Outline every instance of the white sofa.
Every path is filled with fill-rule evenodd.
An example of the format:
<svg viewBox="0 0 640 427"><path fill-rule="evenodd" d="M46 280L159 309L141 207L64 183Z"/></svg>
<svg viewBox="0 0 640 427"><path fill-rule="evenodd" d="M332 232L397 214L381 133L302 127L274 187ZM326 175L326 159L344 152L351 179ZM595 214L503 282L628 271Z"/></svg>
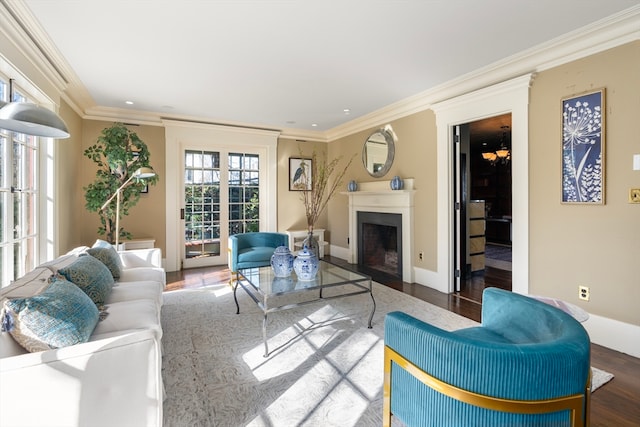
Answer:
<svg viewBox="0 0 640 427"><path fill-rule="evenodd" d="M156 248L118 252L124 269L106 301L108 317L98 322L88 342L71 345L62 348L30 353L18 344L8 332L2 332L0 339L0 426L162 426L163 398L160 308L167 276L161 266L161 250ZM0 309L7 298L23 298L38 294L52 274L74 262L88 248L80 247L50 262L41 265L7 287L0 289Z"/></svg>

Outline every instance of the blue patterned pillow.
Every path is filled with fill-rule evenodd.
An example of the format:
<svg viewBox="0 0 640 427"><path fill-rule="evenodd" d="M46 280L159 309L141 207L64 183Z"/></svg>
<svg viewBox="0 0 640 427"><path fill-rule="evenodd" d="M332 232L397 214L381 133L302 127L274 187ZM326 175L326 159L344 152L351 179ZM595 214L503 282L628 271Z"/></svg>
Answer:
<svg viewBox="0 0 640 427"><path fill-rule="evenodd" d="M114 281L112 274L106 266L97 259L88 255L77 257L73 263L66 267L58 270L58 273L63 275L66 279L72 282L85 292L96 305L103 305L111 292Z"/></svg>
<svg viewBox="0 0 640 427"><path fill-rule="evenodd" d="M92 247L95 248L113 248L115 251L115 249L109 242L99 239L98 238Z"/></svg>
<svg viewBox="0 0 640 427"><path fill-rule="evenodd" d="M100 261L109 269L111 273L113 278L117 280L120 276L122 268L122 263L120 257L117 252L112 246L107 247L95 247L95 246L87 250L87 253L94 257Z"/></svg>
<svg viewBox="0 0 640 427"><path fill-rule="evenodd" d="M60 278L53 278L46 289L41 293L32 297L11 299L6 300L4 304L4 315L2 321L2 330L9 332L18 343L30 352L44 351L68 346L88 341L99 319L99 312L95 305L88 296L74 284Z"/></svg>

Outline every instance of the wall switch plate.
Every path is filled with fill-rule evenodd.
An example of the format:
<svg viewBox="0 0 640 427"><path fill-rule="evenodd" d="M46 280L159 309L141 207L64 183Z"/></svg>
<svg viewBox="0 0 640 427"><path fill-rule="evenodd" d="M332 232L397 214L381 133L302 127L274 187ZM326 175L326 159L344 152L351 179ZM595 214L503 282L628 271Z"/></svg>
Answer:
<svg viewBox="0 0 640 427"><path fill-rule="evenodd" d="M629 192L629 203L638 204L640 204L640 189L630 189Z"/></svg>

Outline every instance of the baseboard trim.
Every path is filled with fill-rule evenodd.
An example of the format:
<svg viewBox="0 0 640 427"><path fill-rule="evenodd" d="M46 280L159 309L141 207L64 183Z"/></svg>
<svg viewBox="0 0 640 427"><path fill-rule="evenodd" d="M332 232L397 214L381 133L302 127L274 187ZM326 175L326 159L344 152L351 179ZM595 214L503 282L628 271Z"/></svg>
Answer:
<svg viewBox="0 0 640 427"><path fill-rule="evenodd" d="M592 342L599 345L630 355L634 357L640 358L640 326L627 323L612 319L590 314L589 319L582 324L589 334Z"/></svg>
<svg viewBox="0 0 640 427"><path fill-rule="evenodd" d="M582 324L589 334L592 342L599 345L630 355L634 357L640 358L640 326L631 324L600 316L590 314L589 319ZM414 271L415 283L431 288L444 293L449 293L448 285L440 282L441 277L437 273L430 270L414 267ZM350 257L348 248L330 245L330 250L331 256L346 260Z"/></svg>

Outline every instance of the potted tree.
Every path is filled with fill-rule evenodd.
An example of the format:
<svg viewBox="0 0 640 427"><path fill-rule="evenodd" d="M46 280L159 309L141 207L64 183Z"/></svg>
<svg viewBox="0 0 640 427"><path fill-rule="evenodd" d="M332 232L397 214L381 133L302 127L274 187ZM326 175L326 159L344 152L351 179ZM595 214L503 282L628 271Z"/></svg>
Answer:
<svg viewBox="0 0 640 427"><path fill-rule="evenodd" d="M129 209L136 205L139 200L141 193L147 185L154 185L158 179L157 175L143 180L133 179L121 190L120 199L120 212L118 213L115 198L104 207L105 202L124 184L130 179L135 171L142 167L150 167L150 155L147 145L140 139L136 133L130 130L123 123L115 123L110 127L103 129L95 144L89 147L84 151L84 155L98 165L94 181L84 188L85 192L86 208L91 212L98 212L101 223L97 233L112 243L116 242L116 232L119 238L131 238L131 234L122 228L116 231L117 215L124 216L128 215Z"/></svg>

